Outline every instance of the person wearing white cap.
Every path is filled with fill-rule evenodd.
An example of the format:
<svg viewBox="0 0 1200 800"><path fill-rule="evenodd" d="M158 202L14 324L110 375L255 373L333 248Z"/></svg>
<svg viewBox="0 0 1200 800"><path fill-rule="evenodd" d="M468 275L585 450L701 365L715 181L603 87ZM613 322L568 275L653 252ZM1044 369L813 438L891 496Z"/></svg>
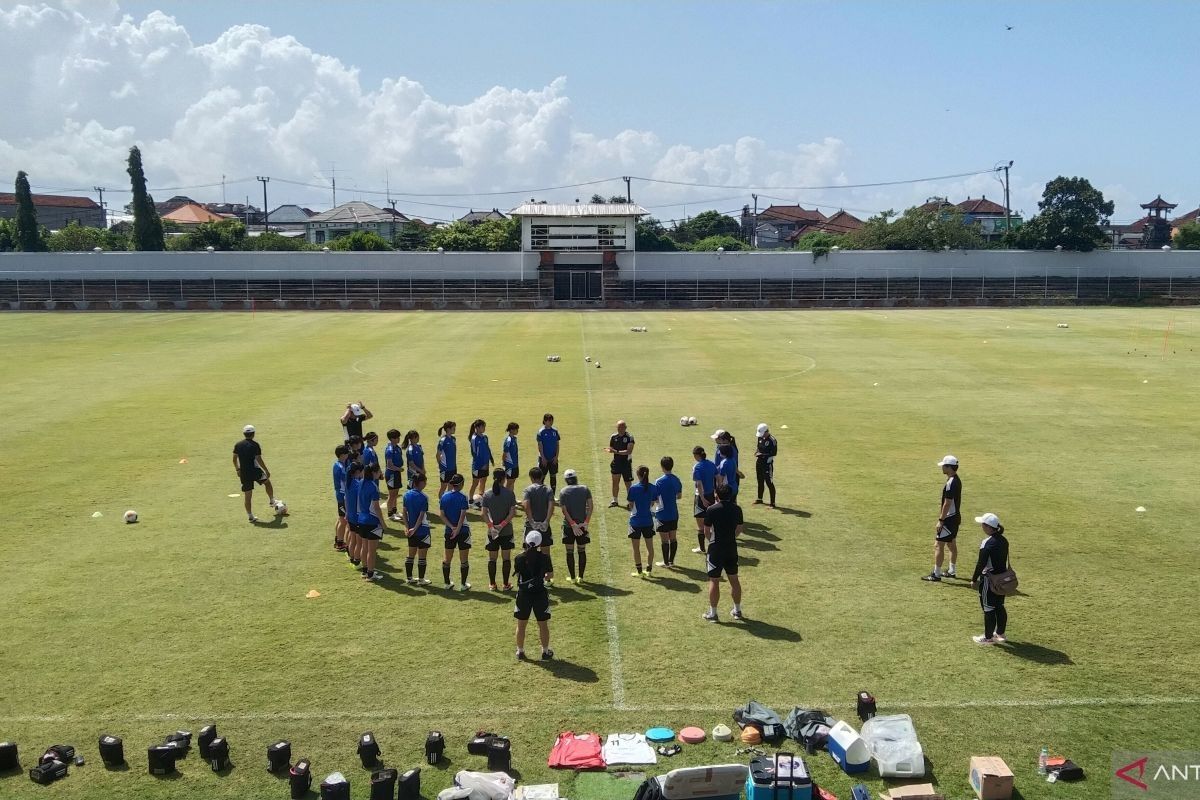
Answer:
<svg viewBox="0 0 1200 800"><path fill-rule="evenodd" d="M941 502L938 519L935 525L934 567L930 574L921 578L925 581L940 582L943 577L956 578L957 547L956 540L961 520L960 516L962 483L957 473L959 465L958 459L952 455L947 455L937 463L947 477L941 493ZM949 550L950 558L948 570L943 574L942 566L946 549Z"/></svg>
<svg viewBox="0 0 1200 800"><path fill-rule="evenodd" d="M626 424L624 420L618 420L616 424L616 432L610 436L609 446L604 449L613 456L610 465L610 470L612 477L612 497L609 507L618 507L618 487L623 480L628 495L628 490L633 480L633 470L631 456L635 446L634 437L628 433Z"/></svg>
<svg viewBox="0 0 1200 800"><path fill-rule="evenodd" d="M774 460L778 452L778 443L776 439L770 432L767 423L760 423L757 427L756 460L757 495L755 504L763 504L764 487L769 490L770 500L769 505L772 509L776 507L776 488L773 482Z"/></svg>
<svg viewBox="0 0 1200 800"><path fill-rule="evenodd" d="M527 623L531 613L537 620L542 660L553 659L553 652L550 648L549 622L551 615L549 608L549 595L543 579L549 568L549 557L539 549L543 542L541 532L529 530L524 539L524 551L514 559L513 565L517 584L517 591L513 615L516 620L516 658L522 661L526 660L524 645Z"/></svg>
<svg viewBox="0 0 1200 800"><path fill-rule="evenodd" d="M1007 620L1004 595L991 591L990 575L1005 572L1009 567L1009 543L1004 534L1004 527L995 513L986 513L974 519L981 527L986 536L981 544L977 563L972 575L971 586L980 590L980 602L984 615L984 634L972 637L974 642L983 645L1007 642L1005 635Z"/></svg>
<svg viewBox="0 0 1200 800"><path fill-rule="evenodd" d="M252 512L252 495L256 483L264 486L268 494L270 506L274 507L276 503L268 469L263 459L261 446L254 440L256 432L253 425L245 425L243 429L243 440L237 442L233 448L233 457L232 462L239 479L244 498L244 507L250 522L255 523L259 521Z"/></svg>
<svg viewBox="0 0 1200 800"><path fill-rule="evenodd" d="M568 581L579 584L583 582L587 563L586 546L591 542L588 527L594 508L592 495L588 486L578 483L578 475L574 469L567 469L563 474L566 484L559 496L559 503L563 512L562 538L566 551L566 561L568 569ZM578 572L576 568L576 550L578 550Z"/></svg>
<svg viewBox="0 0 1200 800"><path fill-rule="evenodd" d="M343 428L346 443L349 443L351 436L363 437L363 423L374 416L362 402L357 402L347 403L344 411L340 419Z"/></svg>

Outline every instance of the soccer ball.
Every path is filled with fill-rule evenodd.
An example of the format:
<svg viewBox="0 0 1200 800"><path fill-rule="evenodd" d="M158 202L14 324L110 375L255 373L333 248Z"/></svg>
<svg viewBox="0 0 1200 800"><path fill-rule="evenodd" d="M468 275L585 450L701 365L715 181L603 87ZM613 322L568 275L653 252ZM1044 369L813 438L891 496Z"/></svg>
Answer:
<svg viewBox="0 0 1200 800"><path fill-rule="evenodd" d="M596 362L596 368L601 368L601 366L600 362Z"/></svg>
<svg viewBox="0 0 1200 800"><path fill-rule="evenodd" d="M472 499L472 502L479 504L482 502L482 494L475 494Z"/></svg>
<svg viewBox="0 0 1200 800"><path fill-rule="evenodd" d="M585 362L591 362L591 360L590 356L585 356Z"/></svg>
<svg viewBox="0 0 1200 800"><path fill-rule="evenodd" d="M138 522L138 515L136 511L132 510L127 510L124 514L124 521L128 524L132 524Z"/></svg>
<svg viewBox="0 0 1200 800"><path fill-rule="evenodd" d="M694 417L689 417L688 420L688 424L692 426L697 425L697 419Z"/></svg>
<svg viewBox="0 0 1200 800"><path fill-rule="evenodd" d="M274 505L274 510L278 516L288 516L288 508L285 502L281 500L277 500Z"/></svg>

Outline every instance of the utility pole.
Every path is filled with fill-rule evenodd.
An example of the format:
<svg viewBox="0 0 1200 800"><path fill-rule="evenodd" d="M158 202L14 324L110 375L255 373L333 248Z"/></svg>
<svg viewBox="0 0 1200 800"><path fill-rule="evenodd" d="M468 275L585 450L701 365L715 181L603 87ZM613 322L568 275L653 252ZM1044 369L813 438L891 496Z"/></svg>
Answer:
<svg viewBox="0 0 1200 800"><path fill-rule="evenodd" d="M226 196L226 175L222 173L222 179L221 183L222 187L222 205L227 205Z"/></svg>
<svg viewBox="0 0 1200 800"><path fill-rule="evenodd" d="M1006 237L1011 231L1011 215L1010 202L1009 179L1009 171L1014 162L1011 159L1003 168L1005 177L1004 182L1004 191L1006 222Z"/></svg>
<svg viewBox="0 0 1200 800"><path fill-rule="evenodd" d="M264 199L263 214L263 230L265 233L268 229L268 217L269 215L267 202L267 184L271 178L267 177L258 176L255 178L263 184L263 195Z"/></svg>
<svg viewBox="0 0 1200 800"><path fill-rule="evenodd" d="M757 237L757 218L758 196L757 194L752 194L754 206L752 221L753 228L751 234L751 243L756 250L758 246Z"/></svg>
<svg viewBox="0 0 1200 800"><path fill-rule="evenodd" d="M632 203L630 184L631 185L631 176L623 176L622 180L626 183L626 203Z"/></svg>
<svg viewBox="0 0 1200 800"><path fill-rule="evenodd" d="M104 218L104 228L108 228L107 221L107 215L103 198L103 194L106 188L98 186L94 186L93 189L99 193L99 204L102 210L102 214Z"/></svg>

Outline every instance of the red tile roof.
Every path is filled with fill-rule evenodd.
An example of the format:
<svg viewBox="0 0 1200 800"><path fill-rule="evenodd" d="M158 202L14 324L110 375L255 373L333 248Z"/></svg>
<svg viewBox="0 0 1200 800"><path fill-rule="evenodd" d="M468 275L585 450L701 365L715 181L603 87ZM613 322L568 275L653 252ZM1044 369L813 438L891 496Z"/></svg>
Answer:
<svg viewBox="0 0 1200 800"><path fill-rule="evenodd" d="M817 210L807 210L798 205L773 205L758 214L758 219L761 221L774 219L789 222L816 222L824 220L826 216Z"/></svg>
<svg viewBox="0 0 1200 800"><path fill-rule="evenodd" d="M101 208L96 201L88 197L67 196L36 194L32 194L34 206L53 207L63 207L97 209ZM0 193L0 205L16 205L16 197L14 193Z"/></svg>
<svg viewBox="0 0 1200 800"><path fill-rule="evenodd" d="M1200 208L1198 208L1172 220L1170 225L1177 227L1184 224L1195 223L1200 220Z"/></svg>
<svg viewBox="0 0 1200 800"><path fill-rule="evenodd" d="M1004 207L994 202L989 200L985 196L974 200L970 198L955 205L956 208L965 214L972 214L976 215L985 214L1002 215L1006 213Z"/></svg>

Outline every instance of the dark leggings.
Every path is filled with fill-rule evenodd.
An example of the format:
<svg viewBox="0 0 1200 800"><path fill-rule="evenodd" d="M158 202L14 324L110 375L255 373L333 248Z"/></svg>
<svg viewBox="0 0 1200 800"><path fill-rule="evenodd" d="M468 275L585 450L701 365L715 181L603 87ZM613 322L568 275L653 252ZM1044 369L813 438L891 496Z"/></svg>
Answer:
<svg viewBox="0 0 1200 800"><path fill-rule="evenodd" d="M757 499L763 500L764 486L769 490L770 500L770 504L774 505L776 501L776 488L772 480L773 464L768 464L765 459L757 459L756 464L757 490Z"/></svg>
<svg viewBox="0 0 1200 800"><path fill-rule="evenodd" d="M983 575L981 579L980 600L984 615L984 634L986 638L992 638L993 634L1005 635L1007 621L1007 612L1005 606L1005 596L996 594L990 590L988 575Z"/></svg>

